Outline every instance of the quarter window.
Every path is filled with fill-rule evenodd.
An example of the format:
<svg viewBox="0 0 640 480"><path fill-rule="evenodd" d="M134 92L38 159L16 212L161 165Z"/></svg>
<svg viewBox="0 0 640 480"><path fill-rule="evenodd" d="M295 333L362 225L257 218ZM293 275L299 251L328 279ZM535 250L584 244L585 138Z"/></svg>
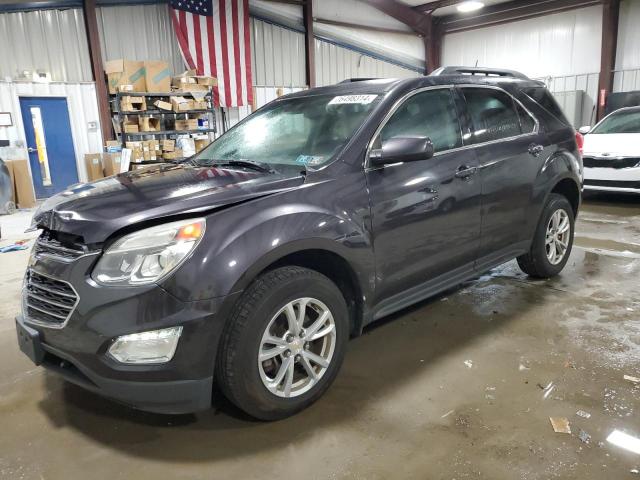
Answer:
<svg viewBox="0 0 640 480"><path fill-rule="evenodd" d="M470 142L474 144L516 136L522 133L520 118L511 97L504 92L498 90L486 88L464 88L463 92L471 119L472 129Z"/></svg>
<svg viewBox="0 0 640 480"><path fill-rule="evenodd" d="M440 89L421 92L412 96L399 107L382 129L376 143L376 148L380 147L384 142L394 137L420 136L429 137L433 143L435 152L444 151L462 146L461 131L453 98L450 89Z"/></svg>

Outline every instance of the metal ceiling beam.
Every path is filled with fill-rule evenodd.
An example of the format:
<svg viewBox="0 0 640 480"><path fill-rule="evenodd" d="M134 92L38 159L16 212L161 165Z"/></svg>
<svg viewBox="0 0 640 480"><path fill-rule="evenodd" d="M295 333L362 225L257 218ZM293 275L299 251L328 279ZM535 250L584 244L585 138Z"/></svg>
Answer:
<svg viewBox="0 0 640 480"><path fill-rule="evenodd" d="M424 15L403 3L396 0L359 0L370 5L410 27L413 31L425 36L430 36L431 21Z"/></svg>
<svg viewBox="0 0 640 480"><path fill-rule="evenodd" d="M412 7L416 11L425 13L434 11L438 9L456 5L464 1L465 0L438 0L426 3Z"/></svg>
<svg viewBox="0 0 640 480"><path fill-rule="evenodd" d="M511 0L513 1L486 7L474 13L458 14L441 17L440 21L444 28L445 33L463 31L512 22L529 18L533 18L560 12L600 4L604 0Z"/></svg>
<svg viewBox="0 0 640 480"><path fill-rule="evenodd" d="M373 26L349 22L346 22L329 19L314 17L314 22L317 23L335 26L373 31L383 33L403 34L413 36L419 35L416 32L391 28Z"/></svg>

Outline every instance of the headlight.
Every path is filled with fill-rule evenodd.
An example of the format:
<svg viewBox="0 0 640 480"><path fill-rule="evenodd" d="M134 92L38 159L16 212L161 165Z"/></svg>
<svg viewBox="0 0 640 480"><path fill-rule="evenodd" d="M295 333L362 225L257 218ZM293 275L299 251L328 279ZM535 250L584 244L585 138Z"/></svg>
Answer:
<svg viewBox="0 0 640 480"><path fill-rule="evenodd" d="M106 285L142 285L154 282L167 275L181 264L181 263L196 246L204 233L205 225L205 219L189 219L165 224L145 229L126 235L118 240L105 251L93 271L92 277L96 282Z"/></svg>
<svg viewBox="0 0 640 480"><path fill-rule="evenodd" d="M181 326L164 329L144 332L126 335L118 337L110 347L108 351L111 356L120 363L139 364L154 364L165 363L169 361L173 358L182 330Z"/></svg>

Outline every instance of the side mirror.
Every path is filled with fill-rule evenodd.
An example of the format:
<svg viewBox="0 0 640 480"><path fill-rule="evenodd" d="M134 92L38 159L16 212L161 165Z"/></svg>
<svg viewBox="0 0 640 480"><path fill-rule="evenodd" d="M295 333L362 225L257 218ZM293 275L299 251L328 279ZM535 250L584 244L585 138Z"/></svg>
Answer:
<svg viewBox="0 0 640 480"><path fill-rule="evenodd" d="M370 165L375 166L380 166L392 163L425 160L434 156L434 148L431 139L427 137L419 137L394 137L384 142L381 149L376 149L371 151L369 157Z"/></svg>
<svg viewBox="0 0 640 480"><path fill-rule="evenodd" d="M587 134L591 130L591 126L583 126L578 129L578 132L583 135Z"/></svg>

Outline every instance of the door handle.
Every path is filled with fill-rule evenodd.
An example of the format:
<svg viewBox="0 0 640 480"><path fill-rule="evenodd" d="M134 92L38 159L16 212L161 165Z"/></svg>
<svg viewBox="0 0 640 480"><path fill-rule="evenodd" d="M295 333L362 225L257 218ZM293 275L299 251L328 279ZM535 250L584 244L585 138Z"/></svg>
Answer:
<svg viewBox="0 0 640 480"><path fill-rule="evenodd" d="M33 153L37 152L37 149L36 148L28 147L27 149L28 153Z"/></svg>
<svg viewBox="0 0 640 480"><path fill-rule="evenodd" d="M539 144L530 144L528 148L528 153L531 155L535 157L539 156L543 151L544 150L544 146Z"/></svg>
<svg viewBox="0 0 640 480"><path fill-rule="evenodd" d="M454 175L456 178L467 179L473 175L477 172L477 167L471 167L464 165L460 166L460 168L459 166Z"/></svg>

